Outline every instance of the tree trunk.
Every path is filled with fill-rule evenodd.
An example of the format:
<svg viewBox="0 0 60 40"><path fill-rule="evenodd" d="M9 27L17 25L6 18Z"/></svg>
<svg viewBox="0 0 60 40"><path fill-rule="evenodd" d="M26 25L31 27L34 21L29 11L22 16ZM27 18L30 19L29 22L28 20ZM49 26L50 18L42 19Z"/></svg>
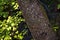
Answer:
<svg viewBox="0 0 60 40"><path fill-rule="evenodd" d="M25 19L26 23L27 23L28 27L29 28L34 40L56 40L55 35L55 34L50 26L49 21L47 17L46 13L43 6L37 1L39 0L18 0L19 5L21 10L22 10L23 14L22 14Z"/></svg>

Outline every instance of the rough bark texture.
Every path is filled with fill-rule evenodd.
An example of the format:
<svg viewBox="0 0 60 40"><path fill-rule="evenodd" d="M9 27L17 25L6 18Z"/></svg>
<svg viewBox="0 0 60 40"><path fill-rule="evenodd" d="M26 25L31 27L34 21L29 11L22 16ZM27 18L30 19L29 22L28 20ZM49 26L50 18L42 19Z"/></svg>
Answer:
<svg viewBox="0 0 60 40"><path fill-rule="evenodd" d="M56 18L56 24L57 24L59 28L56 33L57 33L58 39L59 40L60 40L60 13L57 12L58 14Z"/></svg>
<svg viewBox="0 0 60 40"><path fill-rule="evenodd" d="M23 12L23 14L22 14L24 17L28 26L30 26L27 28L29 28L34 40L56 40L55 37L54 31L53 33L51 26L50 28L50 25L48 19L46 15L46 13L43 6L37 2L39 1L37 0L18 0L18 1L20 8Z"/></svg>

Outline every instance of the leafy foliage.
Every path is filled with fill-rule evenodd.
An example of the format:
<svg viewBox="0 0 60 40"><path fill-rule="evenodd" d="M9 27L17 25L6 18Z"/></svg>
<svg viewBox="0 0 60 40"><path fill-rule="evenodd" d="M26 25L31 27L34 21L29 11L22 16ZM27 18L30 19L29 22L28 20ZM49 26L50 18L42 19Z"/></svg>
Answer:
<svg viewBox="0 0 60 40"><path fill-rule="evenodd" d="M17 1L13 0L0 0L0 18L1 16L0 21L0 40L14 40L11 38L14 38L22 40L24 37L24 36L27 32L27 30L26 29L19 33L18 28L19 28L18 25L21 21L26 21L21 17L22 11L21 11L17 8L19 7L17 3Z"/></svg>

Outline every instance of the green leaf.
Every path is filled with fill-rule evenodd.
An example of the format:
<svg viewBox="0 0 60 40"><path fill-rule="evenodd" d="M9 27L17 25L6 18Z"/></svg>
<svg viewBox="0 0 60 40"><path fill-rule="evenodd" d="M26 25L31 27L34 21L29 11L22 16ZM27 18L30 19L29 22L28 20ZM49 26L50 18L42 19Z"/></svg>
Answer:
<svg viewBox="0 0 60 40"><path fill-rule="evenodd" d="M57 8L60 9L60 5L59 3Z"/></svg>

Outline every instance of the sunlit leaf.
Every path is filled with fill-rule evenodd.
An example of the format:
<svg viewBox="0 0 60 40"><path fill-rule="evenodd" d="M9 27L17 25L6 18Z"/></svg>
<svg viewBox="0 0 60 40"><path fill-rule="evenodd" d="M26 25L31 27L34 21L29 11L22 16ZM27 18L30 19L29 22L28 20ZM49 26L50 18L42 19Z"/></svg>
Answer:
<svg viewBox="0 0 60 40"><path fill-rule="evenodd" d="M58 9L60 9L60 4L58 4Z"/></svg>
<svg viewBox="0 0 60 40"><path fill-rule="evenodd" d="M17 35L14 35L14 38L17 38Z"/></svg>
<svg viewBox="0 0 60 40"><path fill-rule="evenodd" d="M19 35L18 34L18 38L22 40L24 37L25 36Z"/></svg>
<svg viewBox="0 0 60 40"><path fill-rule="evenodd" d="M5 40L11 40L11 37L7 35L4 39Z"/></svg>

